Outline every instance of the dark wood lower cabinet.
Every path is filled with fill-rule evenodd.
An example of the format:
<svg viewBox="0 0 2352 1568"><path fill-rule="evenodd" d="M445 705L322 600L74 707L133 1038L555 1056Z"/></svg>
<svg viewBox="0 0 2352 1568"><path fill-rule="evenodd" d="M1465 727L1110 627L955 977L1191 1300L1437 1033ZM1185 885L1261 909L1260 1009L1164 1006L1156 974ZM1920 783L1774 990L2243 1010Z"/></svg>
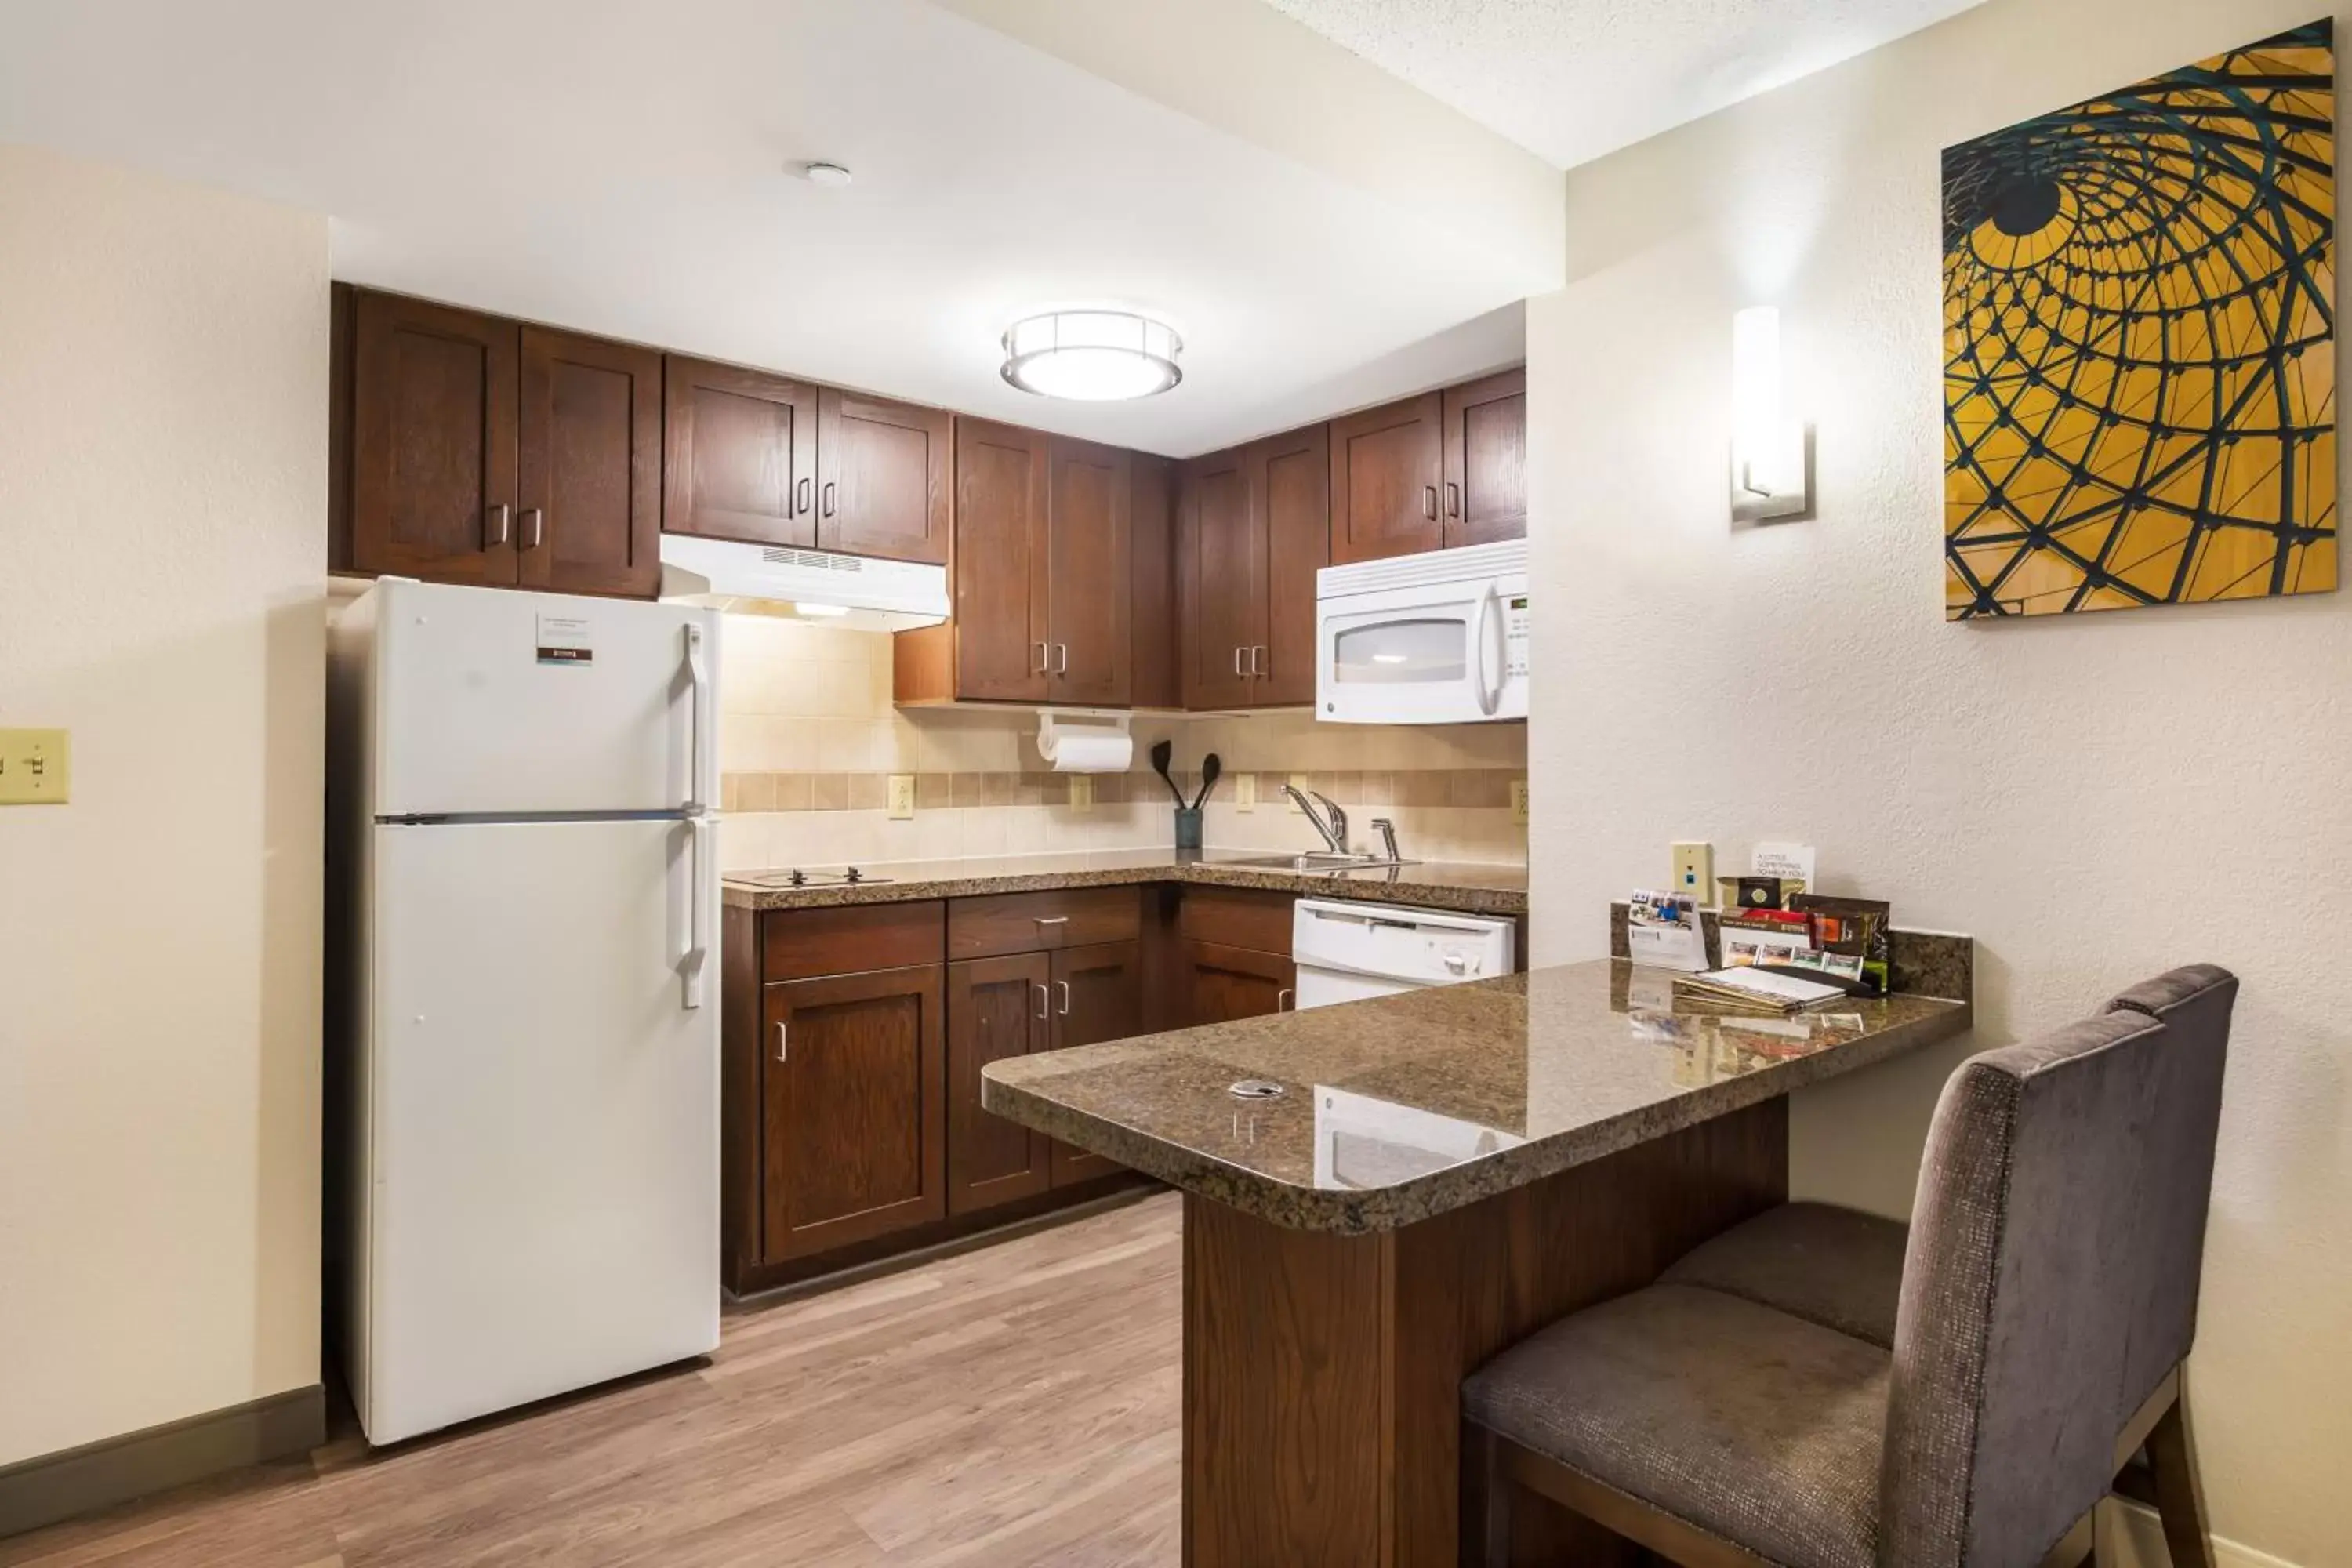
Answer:
<svg viewBox="0 0 2352 1568"><path fill-rule="evenodd" d="M1145 1032L1141 944L1129 941L1100 943L1064 950L1052 954L1051 972L1054 1009L1054 1048L1067 1048L1129 1037ZM1055 1188L1066 1186L1123 1170L1115 1161L1056 1141L1051 1141L1050 1182Z"/></svg>
<svg viewBox="0 0 2352 1568"><path fill-rule="evenodd" d="M949 967L948 1019L950 1047L949 1210L953 1215L969 1214L1045 1191L1050 1185L1049 1139L981 1109L982 1068L992 1061L1050 1048L1054 1026L1050 1005L1053 960L1045 952L956 962Z"/></svg>
<svg viewBox="0 0 2352 1568"><path fill-rule="evenodd" d="M1185 945L1190 982L1188 1024L1195 1026L1233 1021L1291 1010L1296 1001L1296 966L1289 957L1191 939Z"/></svg>
<svg viewBox="0 0 2352 1568"><path fill-rule="evenodd" d="M771 1261L793 1259L947 1215L944 965L930 964L766 985L763 1012L763 1254Z"/></svg>

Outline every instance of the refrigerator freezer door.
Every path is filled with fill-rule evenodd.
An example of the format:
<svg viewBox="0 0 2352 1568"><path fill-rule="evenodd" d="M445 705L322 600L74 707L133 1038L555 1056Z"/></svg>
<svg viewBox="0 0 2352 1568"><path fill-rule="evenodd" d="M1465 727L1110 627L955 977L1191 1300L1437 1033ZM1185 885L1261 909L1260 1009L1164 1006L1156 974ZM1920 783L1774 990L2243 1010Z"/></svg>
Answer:
<svg viewBox="0 0 2352 1568"><path fill-rule="evenodd" d="M697 824L670 821L383 825L373 828L375 935L369 1050L371 1194L363 1427L380 1444L712 1350L719 1337L719 1007L689 1005L680 984L691 901L703 900L702 931L717 929L717 882L696 867Z"/></svg>
<svg viewBox="0 0 2352 1568"><path fill-rule="evenodd" d="M719 616L713 609L433 584L394 580L377 586L373 815L383 816L645 812L715 808L718 773L715 727Z"/></svg>

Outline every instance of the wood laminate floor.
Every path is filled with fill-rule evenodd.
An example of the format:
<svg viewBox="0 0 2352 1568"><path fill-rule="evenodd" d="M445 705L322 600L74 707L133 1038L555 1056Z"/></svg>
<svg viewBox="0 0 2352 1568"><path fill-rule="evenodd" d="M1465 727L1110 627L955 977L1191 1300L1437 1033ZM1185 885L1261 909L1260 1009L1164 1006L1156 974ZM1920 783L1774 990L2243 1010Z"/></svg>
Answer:
<svg viewBox="0 0 2352 1568"><path fill-rule="evenodd" d="M370 1455L352 1430L308 1457L0 1542L0 1565L184 1564L215 1568L445 1568L463 1564L661 1565L772 1564L782 1568L1161 1568L1180 1556L1181 1201L1167 1194L833 1292L729 1315L720 1350L709 1361Z"/></svg>

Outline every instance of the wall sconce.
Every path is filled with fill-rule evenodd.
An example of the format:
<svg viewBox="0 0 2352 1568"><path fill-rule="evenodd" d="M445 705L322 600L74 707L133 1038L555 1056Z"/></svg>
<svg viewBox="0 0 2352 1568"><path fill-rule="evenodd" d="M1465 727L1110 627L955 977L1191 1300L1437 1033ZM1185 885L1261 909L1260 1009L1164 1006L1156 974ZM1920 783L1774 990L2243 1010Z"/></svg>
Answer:
<svg viewBox="0 0 2352 1568"><path fill-rule="evenodd" d="M1734 431L1732 458L1732 510L1735 521L1763 522L1806 517L1811 512L1811 432L1803 423L1784 418L1782 408L1783 379L1779 310L1769 306L1741 310L1734 319Z"/></svg>

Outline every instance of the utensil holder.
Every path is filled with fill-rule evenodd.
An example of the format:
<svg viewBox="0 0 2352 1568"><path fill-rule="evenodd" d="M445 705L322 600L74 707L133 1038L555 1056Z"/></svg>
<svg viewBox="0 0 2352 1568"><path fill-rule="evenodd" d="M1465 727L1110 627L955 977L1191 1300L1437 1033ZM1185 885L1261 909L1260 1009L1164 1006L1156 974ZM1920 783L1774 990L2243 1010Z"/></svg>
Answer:
<svg viewBox="0 0 2352 1568"><path fill-rule="evenodd" d="M1174 847L1180 850L1199 850L1202 846L1203 813L1199 807L1179 807L1175 809Z"/></svg>

